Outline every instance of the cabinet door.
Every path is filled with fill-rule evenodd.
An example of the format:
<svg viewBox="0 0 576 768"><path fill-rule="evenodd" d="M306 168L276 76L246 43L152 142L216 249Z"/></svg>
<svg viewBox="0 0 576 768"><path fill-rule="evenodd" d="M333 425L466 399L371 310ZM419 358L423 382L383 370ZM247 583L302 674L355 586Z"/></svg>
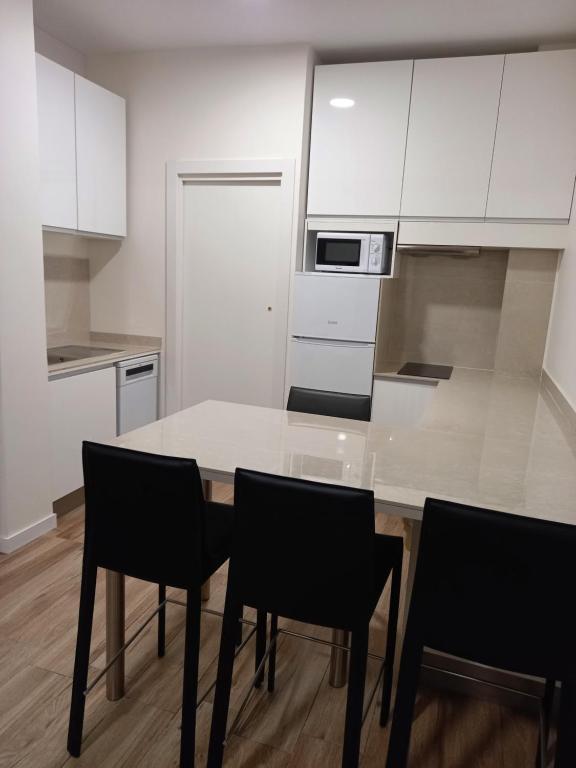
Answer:
<svg viewBox="0 0 576 768"><path fill-rule="evenodd" d="M413 61L399 61L340 65L317 66L315 70L314 94L312 120L308 199L308 213L315 215L395 215L399 214ZM355 103L346 108L331 105L333 99L348 99Z"/></svg>
<svg viewBox="0 0 576 768"><path fill-rule="evenodd" d="M500 108L486 217L504 218L569 219L576 172L576 50L513 54L506 56Z"/></svg>
<svg viewBox="0 0 576 768"><path fill-rule="evenodd" d="M125 99L75 74L78 201L78 230L121 236L126 235L126 148Z"/></svg>
<svg viewBox="0 0 576 768"><path fill-rule="evenodd" d="M116 434L116 390L115 367L74 375L49 382L51 443L52 449L53 501L83 486L82 457L82 440L89 440L98 442L112 439Z"/></svg>
<svg viewBox="0 0 576 768"><path fill-rule="evenodd" d="M444 59L420 60L415 62L401 212L403 216L484 218L486 206L504 60L504 55Z"/></svg>
<svg viewBox="0 0 576 768"><path fill-rule="evenodd" d="M41 182L41 216L43 225L71 229L77 229L76 176L74 73L37 53L36 60L40 166Z"/></svg>

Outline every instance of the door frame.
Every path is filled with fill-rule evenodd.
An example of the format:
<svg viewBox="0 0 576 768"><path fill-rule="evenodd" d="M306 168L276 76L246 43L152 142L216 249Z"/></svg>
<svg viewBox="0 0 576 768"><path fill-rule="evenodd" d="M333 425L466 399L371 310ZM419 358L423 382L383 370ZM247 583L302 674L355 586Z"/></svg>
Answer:
<svg viewBox="0 0 576 768"><path fill-rule="evenodd" d="M276 180L280 181L281 201L281 228L280 242L285 241L286 257L285 274L287 295L286 318L286 328L288 328L289 298L294 265L294 237L295 185L295 160L287 158L252 158L248 159L215 159L166 162L166 314L165 357L164 416L182 410L183 336L184 214L184 189L187 181L202 180ZM282 340L284 347L283 395L285 387L287 342L287 332Z"/></svg>

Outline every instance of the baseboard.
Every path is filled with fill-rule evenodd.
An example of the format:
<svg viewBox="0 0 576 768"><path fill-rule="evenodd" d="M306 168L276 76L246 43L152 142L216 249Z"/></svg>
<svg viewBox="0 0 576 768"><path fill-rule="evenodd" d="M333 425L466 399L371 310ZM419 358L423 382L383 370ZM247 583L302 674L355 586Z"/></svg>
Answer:
<svg viewBox="0 0 576 768"><path fill-rule="evenodd" d="M32 541L42 535L48 532L56 527L56 517L52 512L49 515L33 524L9 536L0 536L0 553L5 554L9 554Z"/></svg>
<svg viewBox="0 0 576 768"><path fill-rule="evenodd" d="M53 511L55 515L62 515L74 510L83 505L85 501L84 490L84 485L82 487L53 502Z"/></svg>
<svg viewBox="0 0 576 768"><path fill-rule="evenodd" d="M547 371L543 368L542 373L542 384L543 392L548 395L556 409L559 413L570 430L576 431L576 411L572 404L562 389Z"/></svg>

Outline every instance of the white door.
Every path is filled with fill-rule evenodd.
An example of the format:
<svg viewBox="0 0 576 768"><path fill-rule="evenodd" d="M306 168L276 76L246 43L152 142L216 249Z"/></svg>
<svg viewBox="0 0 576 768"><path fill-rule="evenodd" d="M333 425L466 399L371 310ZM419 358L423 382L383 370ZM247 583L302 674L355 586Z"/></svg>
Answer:
<svg viewBox="0 0 576 768"><path fill-rule="evenodd" d="M401 212L405 216L444 217L483 217L485 213L504 61L504 55L422 60L415 61Z"/></svg>
<svg viewBox="0 0 576 768"><path fill-rule="evenodd" d="M74 73L37 53L36 58L40 169L41 181L41 224L58 228L77 229L76 174L75 116Z"/></svg>
<svg viewBox="0 0 576 768"><path fill-rule="evenodd" d="M292 335L297 336L355 341L375 342L380 288L380 279L348 276L333 276L302 273L295 275L292 326Z"/></svg>
<svg viewBox="0 0 576 768"><path fill-rule="evenodd" d="M216 178L185 182L183 192L183 232L181 370L181 407L185 408L208 399L212 399L274 407L282 407L284 385L291 248L290 238L292 193L287 194L280 178L232 178L228 180Z"/></svg>
<svg viewBox="0 0 576 768"><path fill-rule="evenodd" d="M352 394L371 395L372 391L374 352L374 344L350 343L335 341L324 341L308 339L293 338L291 342L291 386Z"/></svg>
<svg viewBox="0 0 576 768"><path fill-rule="evenodd" d="M408 119L413 61L408 61L366 63L316 66L315 73L311 135L308 199L308 214L313 215L372 215L397 216L399 212ZM349 106L337 106L343 102L334 100L348 99Z"/></svg>
<svg viewBox="0 0 576 768"><path fill-rule="evenodd" d="M78 230L120 236L126 236L126 106L123 98L75 74L78 211Z"/></svg>
<svg viewBox="0 0 576 768"><path fill-rule="evenodd" d="M564 50L506 55L500 108L486 216L491 218L569 219L576 171L576 50Z"/></svg>

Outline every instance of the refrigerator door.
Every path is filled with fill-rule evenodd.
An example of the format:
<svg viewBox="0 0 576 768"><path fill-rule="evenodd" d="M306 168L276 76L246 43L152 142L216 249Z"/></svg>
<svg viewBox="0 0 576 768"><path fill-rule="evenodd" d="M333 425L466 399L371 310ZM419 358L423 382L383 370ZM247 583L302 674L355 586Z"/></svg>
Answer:
<svg viewBox="0 0 576 768"><path fill-rule="evenodd" d="M300 273L295 276L292 328L292 336L365 342L375 342L380 288L380 280L367 277Z"/></svg>
<svg viewBox="0 0 576 768"><path fill-rule="evenodd" d="M372 388L375 344L352 343L298 338L293 338L291 344L291 385L300 387L353 394L372 395Z"/></svg>

